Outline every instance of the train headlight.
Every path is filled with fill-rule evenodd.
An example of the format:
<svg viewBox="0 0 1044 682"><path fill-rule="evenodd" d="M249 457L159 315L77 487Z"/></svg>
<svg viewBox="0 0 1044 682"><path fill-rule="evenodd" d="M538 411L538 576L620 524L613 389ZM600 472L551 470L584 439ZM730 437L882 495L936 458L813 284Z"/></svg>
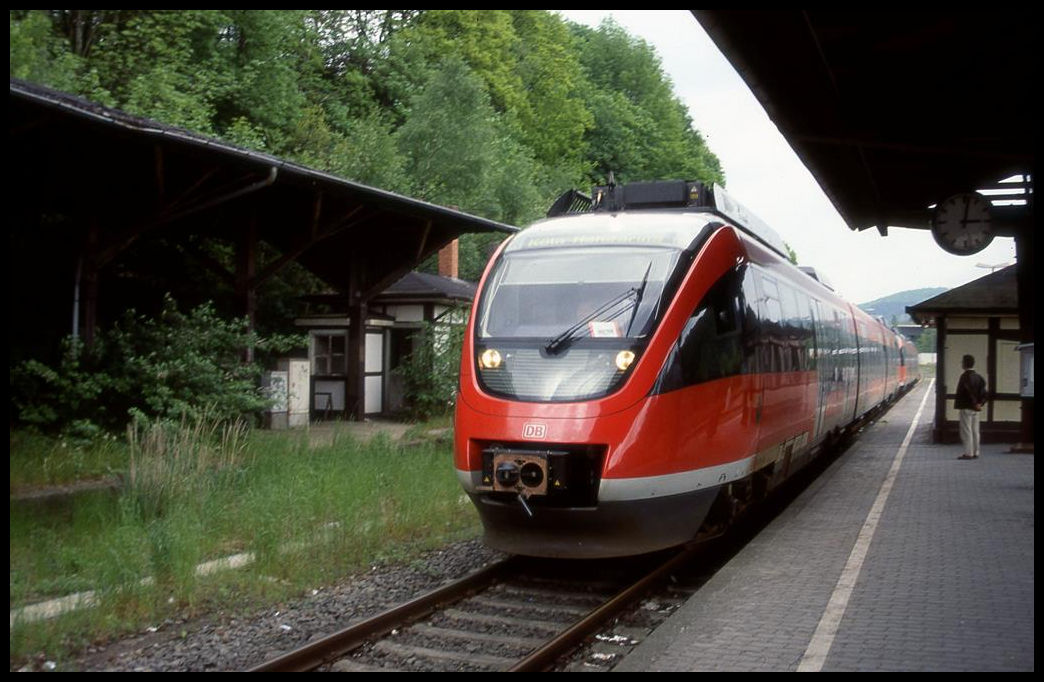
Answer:
<svg viewBox="0 0 1044 682"><path fill-rule="evenodd" d="M482 352L479 357L479 363L482 368L487 369L496 369L500 367L502 362L501 354L495 349L489 348Z"/></svg>
<svg viewBox="0 0 1044 682"><path fill-rule="evenodd" d="M620 371L626 371L632 364L635 358L634 352L627 350L622 350L616 355L615 364Z"/></svg>

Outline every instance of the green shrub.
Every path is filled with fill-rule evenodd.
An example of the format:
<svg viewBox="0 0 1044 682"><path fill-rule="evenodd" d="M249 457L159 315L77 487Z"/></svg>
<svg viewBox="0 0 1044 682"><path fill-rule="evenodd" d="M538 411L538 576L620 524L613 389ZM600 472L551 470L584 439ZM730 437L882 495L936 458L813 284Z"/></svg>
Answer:
<svg viewBox="0 0 1044 682"><path fill-rule="evenodd" d="M205 412L215 419L235 419L261 412L270 403L258 387L262 367L242 360L244 349L250 347L277 352L305 344L298 336L261 338L248 331L245 319L225 320L218 316L212 304L204 304L187 313L180 312L169 294L159 317L152 319L128 311L112 329L99 333L92 348L87 349L81 341L67 338L59 365L54 368L36 360L25 361L11 370L13 415L21 422L52 431L75 429L87 437L99 427L113 431L122 430L134 413L149 418L180 419L182 415L199 415Z"/></svg>
<svg viewBox="0 0 1044 682"><path fill-rule="evenodd" d="M414 350L395 371L403 377L406 410L409 418L419 420L449 413L453 408L458 383L462 344L465 326L437 321L426 323L414 336ZM451 318L458 314L454 311L443 318Z"/></svg>

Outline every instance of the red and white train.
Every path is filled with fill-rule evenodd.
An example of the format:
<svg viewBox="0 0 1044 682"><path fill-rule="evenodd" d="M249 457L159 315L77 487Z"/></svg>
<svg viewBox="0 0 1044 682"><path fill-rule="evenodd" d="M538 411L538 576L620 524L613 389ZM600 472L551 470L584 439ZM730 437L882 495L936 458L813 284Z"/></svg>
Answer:
<svg viewBox="0 0 1044 682"><path fill-rule="evenodd" d="M916 350L883 323L841 299L812 272L791 266L781 239L717 187L682 181L596 187L591 198L573 192L563 196L544 220L513 236L500 247L483 276L465 337L455 421L455 466L461 483L479 511L488 545L511 553L553 557L599 557L638 554L681 544L695 537L703 525L727 522L736 509L760 498L816 456L825 444L916 381Z"/></svg>

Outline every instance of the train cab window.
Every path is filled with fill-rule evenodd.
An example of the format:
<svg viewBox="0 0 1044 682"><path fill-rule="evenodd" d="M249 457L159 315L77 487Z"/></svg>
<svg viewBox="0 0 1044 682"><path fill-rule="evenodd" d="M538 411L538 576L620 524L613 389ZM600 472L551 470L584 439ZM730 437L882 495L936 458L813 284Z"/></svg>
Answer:
<svg viewBox="0 0 1044 682"><path fill-rule="evenodd" d="M596 399L612 393L624 384L668 304L681 269L689 262L681 249L658 246L627 245L587 246L561 246L520 250L502 254L490 273L476 314L474 367L481 387L493 395L526 402L565 402ZM487 365L480 360L487 348L500 359Z"/></svg>
<svg viewBox="0 0 1044 682"><path fill-rule="evenodd" d="M562 248L515 252L501 257L491 274L480 306L476 330L479 339L548 339L596 314L592 321L602 324L606 334L619 338L643 338L651 331L657 314L663 307L661 300L681 252L677 250L652 247L604 247L579 249Z"/></svg>

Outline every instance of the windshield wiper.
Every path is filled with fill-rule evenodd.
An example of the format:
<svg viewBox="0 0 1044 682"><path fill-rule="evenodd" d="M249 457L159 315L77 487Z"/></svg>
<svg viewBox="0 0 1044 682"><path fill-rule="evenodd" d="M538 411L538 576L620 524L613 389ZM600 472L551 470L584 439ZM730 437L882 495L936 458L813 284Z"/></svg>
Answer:
<svg viewBox="0 0 1044 682"><path fill-rule="evenodd" d="M648 282L648 277L652 266L652 262L650 262L643 277L642 281L636 292L636 298L633 304L631 318L630 318L625 336L630 336L630 332L633 325Z"/></svg>
<svg viewBox="0 0 1044 682"><path fill-rule="evenodd" d="M602 321L611 321L623 314L631 306L637 306L644 286L644 281L641 288L632 287L607 302L549 341L545 346L545 350L551 354L555 354L587 327L588 323L602 316L606 316ZM633 299L628 306L624 306L614 312L610 313L615 307L629 300Z"/></svg>

